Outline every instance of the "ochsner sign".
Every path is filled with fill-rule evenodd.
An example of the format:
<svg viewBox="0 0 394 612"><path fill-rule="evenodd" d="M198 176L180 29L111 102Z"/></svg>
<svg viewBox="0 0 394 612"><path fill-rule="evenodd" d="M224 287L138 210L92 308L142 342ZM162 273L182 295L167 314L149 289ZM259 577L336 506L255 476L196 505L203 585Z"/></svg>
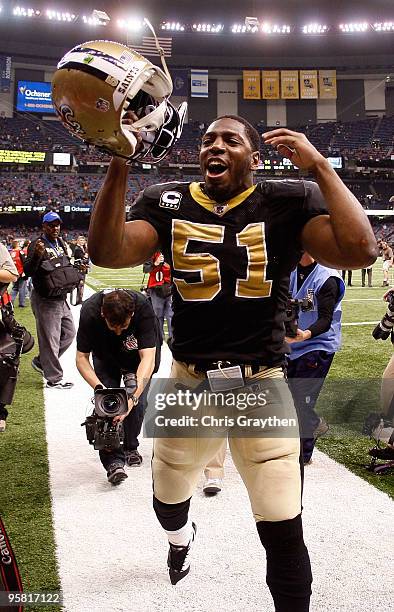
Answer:
<svg viewBox="0 0 394 612"><path fill-rule="evenodd" d="M17 98L17 110L23 112L53 113L55 112L52 104L51 91L51 83L47 82L18 81Z"/></svg>

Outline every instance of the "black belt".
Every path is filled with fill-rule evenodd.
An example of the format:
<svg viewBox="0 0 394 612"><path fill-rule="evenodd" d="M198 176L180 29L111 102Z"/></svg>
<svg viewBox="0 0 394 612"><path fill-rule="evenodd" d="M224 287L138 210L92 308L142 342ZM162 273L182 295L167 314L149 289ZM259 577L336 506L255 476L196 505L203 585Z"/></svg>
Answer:
<svg viewBox="0 0 394 612"><path fill-rule="evenodd" d="M238 366L241 368L241 372L244 377L251 374L245 374L246 368L250 368L252 375L259 373L263 368L264 370L266 366L260 362L254 361L246 364L232 361L224 360L220 360L216 361L197 361L193 363L187 363L188 366L193 365L195 373L202 373L206 374L210 370L214 370L223 369L229 367L234 367Z"/></svg>

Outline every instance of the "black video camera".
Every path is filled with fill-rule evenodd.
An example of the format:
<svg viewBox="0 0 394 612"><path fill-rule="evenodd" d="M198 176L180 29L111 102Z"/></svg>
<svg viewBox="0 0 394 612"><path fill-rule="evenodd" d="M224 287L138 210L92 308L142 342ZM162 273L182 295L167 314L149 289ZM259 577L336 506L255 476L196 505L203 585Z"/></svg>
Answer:
<svg viewBox="0 0 394 612"><path fill-rule="evenodd" d="M71 305L76 306L82 304L83 296L83 291L85 282L85 278L89 270L88 259L75 259L72 265L77 270L80 275L80 279L78 284L71 290L70 295L70 301Z"/></svg>
<svg viewBox="0 0 394 612"><path fill-rule="evenodd" d="M371 333L376 340L380 339L385 340L391 335L391 340L394 344L393 334L394 316L394 290L390 290L386 296L387 306L387 310L382 319Z"/></svg>
<svg viewBox="0 0 394 612"><path fill-rule="evenodd" d="M123 374L124 388L105 388L98 386L94 392L94 409L92 415L88 416L82 426L85 426L87 439L89 444L93 445L95 450L114 450L120 448L124 441L124 434L123 423L120 422L114 423L113 418L117 416L121 416L128 413L128 400L133 394L138 385L135 373L128 372Z"/></svg>
<svg viewBox="0 0 394 612"><path fill-rule="evenodd" d="M78 259L74 259L73 265L81 274L85 275L89 272L89 267L88 260L80 258Z"/></svg>
<svg viewBox="0 0 394 612"><path fill-rule="evenodd" d="M7 286L0 287L0 310L1 314L0 327L0 403L9 406L12 402L16 386L19 369L20 355L29 351L34 347L34 339L28 330L18 323L14 316L14 311L10 296L6 290Z"/></svg>
<svg viewBox="0 0 394 612"><path fill-rule="evenodd" d="M314 306L314 302L313 298L314 294L313 290L308 289L306 297L301 300L294 298L290 295L289 296L286 304L285 317L284 324L285 322L285 332L287 337L291 338L295 338L297 334L299 315L300 311L304 312L313 310Z"/></svg>
<svg viewBox="0 0 394 612"><path fill-rule="evenodd" d="M363 425L362 433L368 436L375 441L375 446L367 452L371 458L369 465L365 465L366 469L374 474L381 475L394 472L394 422L386 415L382 413L370 413L366 418ZM382 442L387 446L381 447Z"/></svg>

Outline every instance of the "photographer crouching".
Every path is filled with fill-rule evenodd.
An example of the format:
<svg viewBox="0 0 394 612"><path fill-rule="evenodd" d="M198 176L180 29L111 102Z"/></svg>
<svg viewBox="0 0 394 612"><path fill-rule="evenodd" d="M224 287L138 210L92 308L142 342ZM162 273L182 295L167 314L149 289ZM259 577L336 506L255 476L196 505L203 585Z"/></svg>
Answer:
<svg viewBox="0 0 394 612"><path fill-rule="evenodd" d="M144 296L133 290L116 289L100 291L89 298L82 305L77 336L77 350L76 363L78 370L87 383L95 390L95 410L93 415L87 419L87 436L92 438L94 427L100 440L90 440L99 451L100 460L107 472L108 481L115 485L128 478L123 466L139 466L142 462L142 458L137 449L139 444L138 439L142 425L150 379L159 366L162 339L157 319L150 303ZM107 420L97 427L96 423L97 417ZM125 390L119 388L123 376ZM107 395L103 387L113 390ZM122 405L127 401L126 409L122 411ZM89 361L92 353L93 367Z"/></svg>

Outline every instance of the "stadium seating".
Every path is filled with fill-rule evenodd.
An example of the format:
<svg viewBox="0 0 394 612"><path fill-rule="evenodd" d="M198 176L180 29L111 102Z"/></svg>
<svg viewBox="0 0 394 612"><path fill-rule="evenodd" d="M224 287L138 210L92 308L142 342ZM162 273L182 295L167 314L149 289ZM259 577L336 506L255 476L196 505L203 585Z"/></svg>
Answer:
<svg viewBox="0 0 394 612"><path fill-rule="evenodd" d="M389 156L393 148L394 116L383 118L373 118L352 122L330 122L293 128L299 131L305 133L312 143L326 156L340 154L348 158L357 158L364 159ZM82 143L67 133L58 121L44 121L32 116L27 117L18 115L14 118L0 118L0 148L48 151L60 150L74 154L78 165L103 163L109 161L109 156ZM198 164L198 151L202 130L200 126L195 123L185 125L180 139L169 156L164 161L161 165L176 164ZM268 158L277 157L277 153L269 146L262 145L262 156ZM256 127L260 134L270 129L260 123Z"/></svg>
<svg viewBox="0 0 394 612"><path fill-rule="evenodd" d="M103 175L99 174L21 173L16 174L5 173L0 175L0 210L8 205L23 204L46 205L49 209L64 205L91 206L103 181ZM126 200L126 204L132 204L139 192L149 185L159 182L167 182L175 180L191 181L196 179L196 176L154 175L144 175L134 169L130 172L129 187Z"/></svg>
<svg viewBox="0 0 394 612"><path fill-rule="evenodd" d="M26 204L45 205L50 208L66 205L85 206L91 206L103 181L103 174L35 173L0 174L0 210L7 206L18 204ZM391 181L345 180L346 184L361 202L365 208L386 209L393 208L393 204L388 201L393 194ZM133 168L130 173L129 180L129 187L126 199L126 204L132 204L139 192L149 185L161 182L199 180L199 175L158 173L145 175Z"/></svg>
<svg viewBox="0 0 394 612"><path fill-rule="evenodd" d="M99 168L110 160L109 156L79 141L68 134L58 121L44 121L34 116L18 115L13 118L0 118L0 148L47 151L64 151L74 155L76 163L72 173L43 172L43 167L32 166L29 172L10 172L8 167L0 175L0 209L17 204L32 204L55 208L65 205L78 206L91 206L102 183L104 168ZM373 158L389 158L393 148L394 117L364 119L354 122L332 122L298 127L325 156L341 154L346 157ZM147 174L138 167L133 167L130 172L126 204L132 204L139 192L150 184L175 180L198 180L198 148L205 125L199 122L186 124L181 137L171 153L158 168ZM385 181L379 178L345 179L349 187L366 208L391 210L394 204L388 200L394 195L388 174ZM262 157L266 159L281 159L273 148L262 144ZM261 134L269 129L260 121L256 127Z"/></svg>

